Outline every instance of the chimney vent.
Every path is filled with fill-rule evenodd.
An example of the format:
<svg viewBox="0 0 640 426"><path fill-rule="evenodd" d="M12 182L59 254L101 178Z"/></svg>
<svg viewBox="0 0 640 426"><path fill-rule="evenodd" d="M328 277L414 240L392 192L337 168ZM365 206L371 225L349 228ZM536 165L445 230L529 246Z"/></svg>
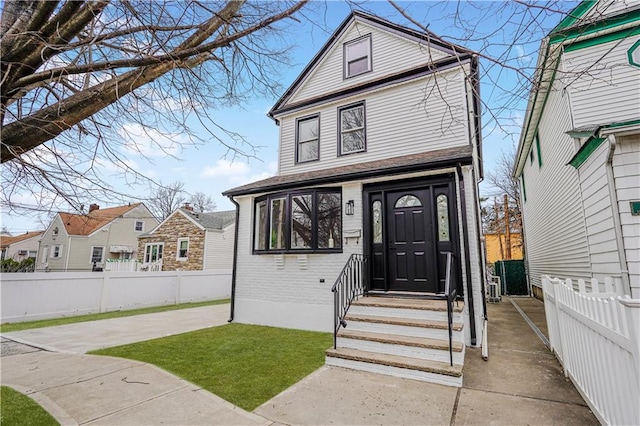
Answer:
<svg viewBox="0 0 640 426"><path fill-rule="evenodd" d="M184 203L183 206L184 209L189 211L193 211L194 210L190 203L186 202L188 203Z"/></svg>
<svg viewBox="0 0 640 426"><path fill-rule="evenodd" d="M89 207L89 213L93 212L94 211L99 209L100 207L99 205L95 204L91 204Z"/></svg>

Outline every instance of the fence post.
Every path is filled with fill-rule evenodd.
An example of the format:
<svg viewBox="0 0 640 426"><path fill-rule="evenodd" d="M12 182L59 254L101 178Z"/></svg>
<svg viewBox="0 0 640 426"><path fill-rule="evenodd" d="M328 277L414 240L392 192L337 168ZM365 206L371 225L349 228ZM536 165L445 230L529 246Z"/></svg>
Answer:
<svg viewBox="0 0 640 426"><path fill-rule="evenodd" d="M99 313L106 312L107 306L108 308L108 303L110 291L109 284L110 286L110 272L104 271L100 273L104 276L102 276L102 284L99 305Z"/></svg>
<svg viewBox="0 0 640 426"><path fill-rule="evenodd" d="M635 387L634 391L636 395L640 395L640 299L632 299L619 297L618 301L623 305L623 309L626 315L629 337L632 343L632 349L633 363L635 371L628 373L631 374L635 374L634 380L631 380ZM632 424L640 424L640 404L635 404L633 407L627 407L631 410L634 410Z"/></svg>

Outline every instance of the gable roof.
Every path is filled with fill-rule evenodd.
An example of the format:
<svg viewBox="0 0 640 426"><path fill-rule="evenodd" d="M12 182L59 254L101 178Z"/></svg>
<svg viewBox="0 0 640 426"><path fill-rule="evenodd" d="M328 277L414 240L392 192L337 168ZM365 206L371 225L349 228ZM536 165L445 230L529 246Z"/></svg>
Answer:
<svg viewBox="0 0 640 426"><path fill-rule="evenodd" d="M469 56L476 53L468 49L445 41L435 34L429 31L424 32L411 29L394 23L379 17L360 11L354 10L338 27L323 46L306 66L301 73L270 110L267 115L275 120L274 116L280 112L294 93L304 82L309 76L318 64L350 25L353 21L363 22L376 27L406 38L417 41L428 43L433 47L442 51L454 58L460 59L461 56ZM433 63L430 68L434 68Z"/></svg>
<svg viewBox="0 0 640 426"><path fill-rule="evenodd" d="M129 204L131 205L108 208L94 210L86 214L78 214L63 212L58 213L68 235L72 235L87 236L96 230L121 217L128 212L143 204L143 203Z"/></svg>
<svg viewBox="0 0 640 426"><path fill-rule="evenodd" d="M43 231L34 231L30 232L27 232L23 234L15 236L0 236L0 247L7 247L12 244L32 238L40 236L45 232Z"/></svg>
<svg viewBox="0 0 640 426"><path fill-rule="evenodd" d="M458 164L470 164L472 160L473 148L470 144L458 147L420 153L344 166L330 168L294 174L280 175L234 188L222 193L226 196L231 196L251 194L270 191L285 190L313 185L328 184L333 184L384 175L386 176L423 171L433 167L454 166Z"/></svg>
<svg viewBox="0 0 640 426"><path fill-rule="evenodd" d="M636 24L640 18L640 2L627 8L621 9L617 6L607 10L613 3L595 0L584 0L575 8L541 41L536 69L528 102L525 117L512 173L513 177L519 177L526 162L526 157L531 149L545 106L547 98L551 92L560 60L565 49L578 46L588 40L625 30L625 35L630 36L640 34L640 27ZM591 13L600 7L599 13Z"/></svg>

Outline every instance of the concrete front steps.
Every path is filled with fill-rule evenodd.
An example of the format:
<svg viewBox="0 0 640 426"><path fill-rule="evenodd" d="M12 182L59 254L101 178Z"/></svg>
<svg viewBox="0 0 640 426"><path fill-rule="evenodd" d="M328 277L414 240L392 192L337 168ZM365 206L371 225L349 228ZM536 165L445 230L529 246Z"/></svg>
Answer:
<svg viewBox="0 0 640 426"><path fill-rule="evenodd" d="M337 337L337 349L330 348L326 353L326 364L336 366L453 386L462 386L462 370L465 351L462 316L463 302L454 302L453 327L453 367L450 363L446 301L409 298L379 297L363 297L353 302L345 319L348 327L339 329Z"/></svg>

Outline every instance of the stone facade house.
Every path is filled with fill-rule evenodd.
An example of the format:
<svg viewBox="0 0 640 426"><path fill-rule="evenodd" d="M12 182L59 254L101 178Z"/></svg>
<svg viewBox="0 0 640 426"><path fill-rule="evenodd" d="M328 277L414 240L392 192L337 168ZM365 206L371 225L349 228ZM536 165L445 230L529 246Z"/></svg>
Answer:
<svg viewBox="0 0 640 426"><path fill-rule="evenodd" d="M208 212L195 212L190 206L186 205L174 212L155 228L149 232L140 236L138 240L138 259L142 264L142 269L153 269L153 265L158 265L155 269L167 271L183 270L188 271L215 269L231 269L232 265L235 228L235 211Z"/></svg>

